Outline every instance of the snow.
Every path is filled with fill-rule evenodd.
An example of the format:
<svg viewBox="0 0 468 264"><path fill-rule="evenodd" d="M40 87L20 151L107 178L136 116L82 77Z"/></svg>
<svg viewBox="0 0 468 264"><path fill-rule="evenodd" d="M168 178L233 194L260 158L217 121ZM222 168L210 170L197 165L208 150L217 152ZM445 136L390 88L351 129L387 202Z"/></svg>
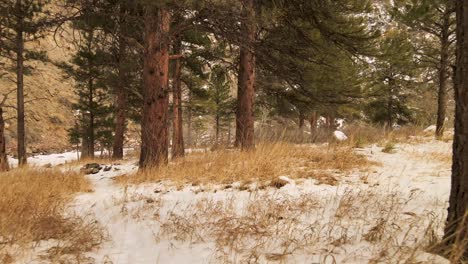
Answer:
<svg viewBox="0 0 468 264"><path fill-rule="evenodd" d="M436 125L432 125L428 126L425 130L424 128L424 132L435 132L436 130Z"/></svg>
<svg viewBox="0 0 468 264"><path fill-rule="evenodd" d="M256 260L260 263L267 263L269 258L279 257L283 263L368 263L384 250L396 259L401 249L422 239L426 228L431 222L443 224L450 188L450 167L421 157L428 153L450 154L451 143L432 141L421 144L397 144L395 154L383 153L380 147L374 145L357 151L382 164L365 173L357 171L347 175L341 175L339 186L318 185L314 179L292 179L285 175L278 178L289 183L280 189L268 188L264 190L242 191L235 189L238 183L227 189L220 185L195 186L187 185L180 188L170 181L124 187L114 184L112 178L124 174L134 173L137 169L134 161L113 167L120 169L87 176L94 185L94 192L80 195L74 200L71 210L85 216L93 215L108 232L110 238L94 251L86 254L97 263L112 263L116 264L135 263L245 263ZM363 239L381 218L386 218L389 222L383 238L375 241ZM422 263L450 263L440 257L418 250L416 259ZM227 237L232 227L240 228L249 223L258 223L252 228L240 229ZM277 216L282 216L283 220L272 219L261 222L270 210ZM263 237L261 233L274 230L274 236ZM50 161L66 159L53 156L44 160ZM282 244L290 242L293 249L285 249ZM443 228L439 225L436 231L439 236ZM262 225L269 223L274 226L270 229ZM237 232L245 232L245 239ZM233 243L223 244L224 239ZM391 259L383 259L392 264Z"/></svg>
<svg viewBox="0 0 468 264"><path fill-rule="evenodd" d="M333 134L336 139L340 141L346 141L348 138L342 131L336 130Z"/></svg>
<svg viewBox="0 0 468 264"><path fill-rule="evenodd" d="M295 183L294 180L293 180L286 176L281 176L277 177L281 180L282 180L289 183L289 184L293 184Z"/></svg>
<svg viewBox="0 0 468 264"><path fill-rule="evenodd" d="M81 155L80 152L72 151L67 152L50 154L45 154L35 155L27 158L28 164L36 166L43 166L48 165L55 166L65 164L77 160L79 155ZM14 167L18 165L18 159L8 156L9 164ZM133 151L133 148L124 148L124 154L130 152L128 151ZM99 157L101 153L100 151L96 151L95 154L96 157ZM201 151L199 150L193 150L196 151Z"/></svg>
<svg viewBox="0 0 468 264"><path fill-rule="evenodd" d="M67 163L78 159L78 155L76 151L70 151L72 152L67 152L56 154L37 155L30 157L28 157L28 163L32 165L39 166L44 166L50 163L53 167L54 166ZM12 157L9 157L9 163L13 166L17 166L18 162L18 160Z"/></svg>

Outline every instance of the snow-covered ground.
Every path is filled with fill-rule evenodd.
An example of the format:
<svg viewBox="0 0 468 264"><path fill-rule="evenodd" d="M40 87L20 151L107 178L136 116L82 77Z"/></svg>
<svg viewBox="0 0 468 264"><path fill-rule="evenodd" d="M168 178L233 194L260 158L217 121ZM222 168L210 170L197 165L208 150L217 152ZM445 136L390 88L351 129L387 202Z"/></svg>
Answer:
<svg viewBox="0 0 468 264"><path fill-rule="evenodd" d="M123 264L128 263L395 263L404 261L424 263L449 263L445 259L421 251L433 238L442 234L450 187L450 165L431 158L435 154L450 155L451 144L437 141L413 145L397 145L394 154L384 153L376 146L355 150L382 164L368 171L342 175L337 186L319 185L312 179L288 180L289 184L279 189L274 188L256 189L253 183L251 190L241 190L227 185L196 186L188 185L181 188L170 182L164 182L125 187L114 184L112 178L119 175L134 173L137 169L134 161L119 165L114 165L112 170L88 176L94 185L94 192L80 195L74 201L71 210L83 215L93 215L107 231L108 240L87 256L97 263Z"/></svg>
<svg viewBox="0 0 468 264"><path fill-rule="evenodd" d="M67 152L55 154L45 154L37 155L30 157L28 157L28 163L35 166L44 166L49 164L52 166L54 166L67 163L73 161L77 160L78 158L79 153L75 151L70 151L72 152ZM18 162L17 158L9 157L9 164L14 167L17 166Z"/></svg>

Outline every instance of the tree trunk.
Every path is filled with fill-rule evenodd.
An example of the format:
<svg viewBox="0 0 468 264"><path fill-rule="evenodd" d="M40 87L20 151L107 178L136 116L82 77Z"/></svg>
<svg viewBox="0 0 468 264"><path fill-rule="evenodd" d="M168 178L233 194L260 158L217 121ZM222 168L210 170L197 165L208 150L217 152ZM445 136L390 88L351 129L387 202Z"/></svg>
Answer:
<svg viewBox="0 0 468 264"><path fill-rule="evenodd" d="M468 1L456 1L457 29L457 43L455 80L454 84L456 108L455 111L455 130L453 146L453 158L451 184L447 222L445 230L445 240L450 245L454 246L452 253L459 252L459 258L463 257L468 259L468 192L468 110L468 71Z"/></svg>
<svg viewBox="0 0 468 264"><path fill-rule="evenodd" d="M301 112L299 114L299 129L303 130L302 129L304 125L305 119L305 118L304 114Z"/></svg>
<svg viewBox="0 0 468 264"><path fill-rule="evenodd" d="M88 142L87 140L88 146L88 157L90 158L94 158L95 147L94 130L94 118L95 120L94 112L92 109L89 114L89 121L87 134ZM88 83L89 87L89 105L93 106L94 98L94 85L93 80L94 79L90 78Z"/></svg>
<svg viewBox="0 0 468 264"><path fill-rule="evenodd" d="M9 169L9 165L7 156L6 151L6 143L4 131L5 129L5 123L3 117L3 110L1 106L0 107L0 172L8 171Z"/></svg>
<svg viewBox="0 0 468 264"><path fill-rule="evenodd" d="M243 15L245 20L242 24L242 30L245 40L245 46L242 46L240 50L240 65L238 77L238 94L237 101L236 124L236 146L237 146L244 150L252 149L255 147L254 136L254 99L255 93L254 89L255 75L255 69L256 61L254 52L255 30L255 19L254 0L242 0L243 4Z"/></svg>
<svg viewBox="0 0 468 264"><path fill-rule="evenodd" d="M227 141L227 145L228 147L231 143L231 121L228 121L228 130Z"/></svg>
<svg viewBox="0 0 468 264"><path fill-rule="evenodd" d="M141 169L157 166L167 163L168 159L168 102L169 90L168 83L169 61L169 41L168 37L171 19L170 12L164 9L159 8L146 11L145 18L145 51L143 81L143 93L144 101L141 126L142 140L141 151L139 163Z"/></svg>
<svg viewBox="0 0 468 264"><path fill-rule="evenodd" d="M88 137L89 129L87 126L83 128L81 132L82 134L81 151L81 155L80 159L85 159L90 157L89 139ZM90 117L86 114L83 114L83 118L87 121L87 119Z"/></svg>
<svg viewBox="0 0 468 264"><path fill-rule="evenodd" d="M23 11L23 5L22 0L17 0L16 2L17 20L18 18L16 31L17 65L16 69L17 71L17 150L19 166L24 166L27 162L26 143L25 132L25 119L24 96L24 83L23 79L24 71L24 44L23 33L24 29L23 22L24 24Z"/></svg>
<svg viewBox="0 0 468 264"><path fill-rule="evenodd" d="M215 120L215 145L218 145L219 141L220 125L220 114L218 113L216 113Z"/></svg>
<svg viewBox="0 0 468 264"><path fill-rule="evenodd" d="M317 126L318 116L316 111L313 111L310 117L310 130L312 142L316 142L315 141L317 137Z"/></svg>
<svg viewBox="0 0 468 264"><path fill-rule="evenodd" d="M118 77L119 80L116 89L116 98L114 132L113 152L112 157L116 159L123 159L123 149L126 126L127 94L127 70L125 64L126 51L127 47L125 39L121 36L119 36L119 40ZM123 2L122 4L120 14L121 14L120 23L120 34L124 34L123 30L125 22L124 18L126 10L125 10Z"/></svg>
<svg viewBox="0 0 468 264"><path fill-rule="evenodd" d="M182 75L181 66L181 60L179 57L175 62L174 76L173 85L173 124L172 147L172 158L184 157L185 152L184 148L183 129L182 103L182 90L181 73ZM179 40L174 46L174 53L179 54L182 52L181 43Z"/></svg>
<svg viewBox="0 0 468 264"><path fill-rule="evenodd" d="M439 74L439 79L438 102L437 116L436 131L436 138L440 139L443 135L445 126L446 113L447 103L447 88L448 80L449 64L450 32L450 21L451 9L444 14L441 38L440 37L441 44L441 52Z"/></svg>
<svg viewBox="0 0 468 264"><path fill-rule="evenodd" d="M188 97L187 116L187 146L189 146L189 148L192 144L192 94L190 90L188 92Z"/></svg>

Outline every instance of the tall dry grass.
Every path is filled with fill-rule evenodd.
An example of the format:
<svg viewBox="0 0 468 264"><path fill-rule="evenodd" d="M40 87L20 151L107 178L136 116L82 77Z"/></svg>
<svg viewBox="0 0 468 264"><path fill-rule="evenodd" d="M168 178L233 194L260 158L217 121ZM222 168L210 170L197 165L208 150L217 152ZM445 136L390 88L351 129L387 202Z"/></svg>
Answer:
<svg viewBox="0 0 468 264"><path fill-rule="evenodd" d="M260 141L271 142L286 142L299 144L310 143L321 143L326 142L335 143L352 147L364 147L373 144L384 145L389 142L396 143L418 143L429 138L434 138L434 132L425 132L423 127L419 126L406 126L396 129L390 129L383 126L373 125L360 122L347 124L342 130L347 135L348 139L344 142L336 141L333 135L333 131L326 128L319 128L312 134L309 129L302 129L292 126L280 126L276 125L259 127L256 131L256 139ZM451 135L447 132L444 136L443 141L451 139Z"/></svg>
<svg viewBox="0 0 468 264"><path fill-rule="evenodd" d="M422 210L410 211L421 197L409 197L397 192L387 192L382 189L371 189L361 190L350 187L339 194L314 192L300 194L288 193L270 189L252 192L247 197L238 193L225 192L226 198L221 200L212 196L197 196L188 204L183 202L166 205L167 200L161 197L152 197L152 202L129 207L128 214L141 221L150 221L154 223L153 231L157 241L171 240L177 248L177 242L191 245L206 244L211 246L216 263L302 263L306 259L315 263L334 263L327 260L336 258L338 263L346 263L366 259L366 263L433 263L438 257L431 254L426 262L421 260L423 253L435 243L439 241L444 222L443 209L432 212ZM132 202L146 198L134 196ZM304 258L295 259L299 256L308 256Z"/></svg>
<svg viewBox="0 0 468 264"><path fill-rule="evenodd" d="M93 222L66 213L67 205L76 193L92 191L90 184L83 175L73 172L63 172L52 169L16 169L0 175L0 255L5 259L19 257L23 248L30 248L42 241L52 240L60 241L60 245L49 249L48 256L55 259L60 256L59 252L70 254L89 250L100 242L102 237L99 227ZM20 252L11 252L11 247L18 247Z"/></svg>
<svg viewBox="0 0 468 264"><path fill-rule="evenodd" d="M197 153L191 153L184 158L173 161L169 165L146 170L133 175L118 178L118 182L134 184L164 180L170 180L177 183L198 183L225 184L246 181L255 181L259 182L272 180L282 176L287 176L292 178L323 177L325 171L331 171L347 172L356 169L364 169L375 164L361 155L354 152L352 148L339 146L333 147L306 145L297 145L281 142L275 143L259 143L254 151L242 151L227 149L219 149L211 152Z"/></svg>

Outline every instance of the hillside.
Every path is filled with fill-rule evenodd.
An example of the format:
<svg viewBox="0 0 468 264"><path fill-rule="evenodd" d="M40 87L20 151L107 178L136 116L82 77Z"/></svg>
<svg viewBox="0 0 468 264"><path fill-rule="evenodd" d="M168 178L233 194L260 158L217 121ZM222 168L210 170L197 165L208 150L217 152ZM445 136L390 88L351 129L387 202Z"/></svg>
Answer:
<svg viewBox="0 0 468 264"><path fill-rule="evenodd" d="M73 125L73 115L71 106L74 99L73 84L71 80L64 79L63 72L53 63L64 61L68 59L71 52L71 45L62 37L56 42L53 37L52 33L40 42L28 43L27 48L47 51L50 62L33 61L29 61L25 64L33 69L32 73L25 76L25 80L26 110L26 123L28 152L61 151L70 147L68 143L67 134L67 129ZM14 154L16 147L16 131L15 110L9 107L6 111L6 133L8 148L8 152ZM10 72L0 80L0 92L4 93L15 88L15 77L14 72ZM0 60L1 72L12 67L8 61ZM15 105L16 99L15 93L12 93L8 99L7 105Z"/></svg>

